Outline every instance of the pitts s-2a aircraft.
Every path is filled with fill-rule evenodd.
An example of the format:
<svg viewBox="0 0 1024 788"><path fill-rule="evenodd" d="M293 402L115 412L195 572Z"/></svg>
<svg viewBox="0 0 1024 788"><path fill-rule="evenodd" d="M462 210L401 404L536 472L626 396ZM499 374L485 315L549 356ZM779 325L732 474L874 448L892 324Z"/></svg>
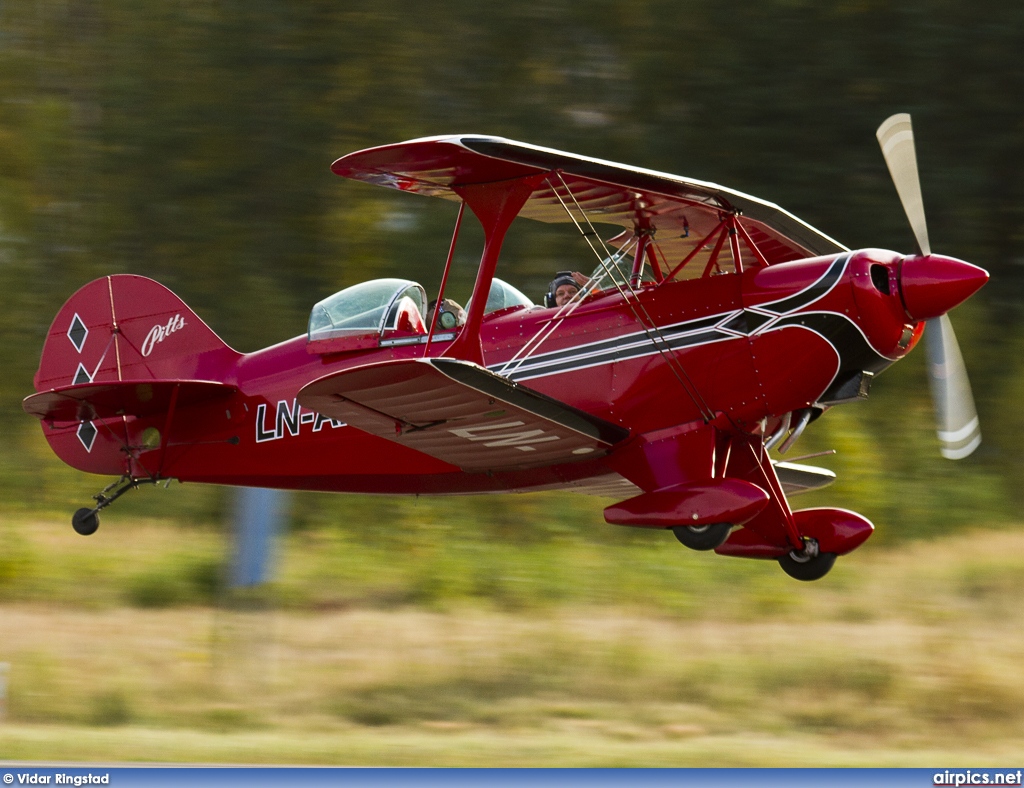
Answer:
<svg viewBox="0 0 1024 788"><path fill-rule="evenodd" d="M818 579L871 535L874 526L859 514L831 507L791 511L786 495L831 482L830 470L770 459L771 448L786 449L825 409L865 397L874 377L913 349L928 323L943 454L954 459L968 455L981 442L977 416L947 313L987 282L987 272L966 262L930 253L909 115L896 115L880 126L878 137L918 245L913 256L875 249L850 250L773 204L712 184L486 136L433 137L359 151L335 161L333 172L352 179L461 204L434 310L419 283L386 278L349 287L313 306L306 335L245 355L232 350L174 294L149 278L112 275L84 285L60 310L49 331L26 411L40 419L48 442L62 460L80 470L121 477L72 517L75 530L86 535L98 528L98 512L130 488L165 480L306 490L401 494L458 494L563 489L617 497L603 513L609 523L671 530L687 548L774 561L800 581ZM597 256L597 270L571 301L561 307L537 305L494 275L507 229L515 218L573 223ZM472 294L461 320L442 307L456 240L467 205L484 229L484 246ZM594 226L617 226L604 240Z"/></svg>

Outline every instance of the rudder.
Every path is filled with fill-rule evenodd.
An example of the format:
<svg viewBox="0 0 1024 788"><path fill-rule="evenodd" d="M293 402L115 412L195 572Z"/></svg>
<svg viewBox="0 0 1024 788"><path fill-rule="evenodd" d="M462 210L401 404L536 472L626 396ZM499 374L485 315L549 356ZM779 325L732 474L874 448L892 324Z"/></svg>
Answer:
<svg viewBox="0 0 1024 788"><path fill-rule="evenodd" d="M149 447L143 433L148 427L160 431L165 425L164 414L176 404L179 410L207 399L231 396L236 389L225 382L240 355L228 346L173 292L151 279L133 275L113 275L90 282L69 298L50 325L34 382L37 393L24 400L24 410L42 420L44 434L54 452L65 462L81 470L98 474L160 475L167 444ZM148 468L142 457L148 451L159 458L157 466Z"/></svg>
<svg viewBox="0 0 1024 788"><path fill-rule="evenodd" d="M95 280L78 290L63 306L52 323L45 341L39 368L34 379L36 392L85 383L128 380L206 379L218 380L239 355L226 344L177 296L167 288L151 279L134 275L112 275Z"/></svg>

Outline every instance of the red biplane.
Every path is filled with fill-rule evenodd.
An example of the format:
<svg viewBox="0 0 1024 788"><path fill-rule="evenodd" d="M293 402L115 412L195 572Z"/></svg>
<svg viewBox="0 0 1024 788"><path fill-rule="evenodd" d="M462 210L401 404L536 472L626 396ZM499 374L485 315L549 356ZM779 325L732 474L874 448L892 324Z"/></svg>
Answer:
<svg viewBox="0 0 1024 788"><path fill-rule="evenodd" d="M856 513L839 509L790 510L787 495L831 482L831 471L772 459L830 407L866 397L873 378L913 348L929 322L944 455L967 456L981 442L977 418L947 313L981 287L989 276L977 266L929 252L909 116L898 114L884 123L877 134L918 244L913 256L871 248L853 252L775 205L717 185L492 137L460 136L426 138L351 153L332 164L336 175L460 203L452 249L467 205L483 227L484 246L471 298L461 320L441 306L429 311L427 294L417 282L394 278L370 281L343 290L313 306L306 335L245 355L232 350L170 290L141 276L113 275L88 283L70 298L51 325L26 411L39 418L54 453L78 470L121 477L72 518L75 530L86 535L98 528L98 512L130 488L167 479L287 489L394 494L457 494L560 489L618 498L603 514L610 524L670 529L687 548L776 561L795 579L816 580L871 535L873 524ZM587 285L564 307L540 306L494 275L507 229L516 217L573 224L595 253L597 266ZM450 251L436 302L445 305Z"/></svg>

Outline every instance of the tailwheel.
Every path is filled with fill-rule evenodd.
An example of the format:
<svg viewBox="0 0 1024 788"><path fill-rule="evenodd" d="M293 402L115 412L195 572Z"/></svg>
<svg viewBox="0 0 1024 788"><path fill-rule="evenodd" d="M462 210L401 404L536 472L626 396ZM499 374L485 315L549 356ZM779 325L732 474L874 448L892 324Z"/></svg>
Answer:
<svg viewBox="0 0 1024 788"><path fill-rule="evenodd" d="M785 573L798 580L805 581L813 581L822 578L832 569L837 557L836 553L819 552L818 542L814 539L804 537L805 546L803 550L798 551L794 550L778 558L778 562Z"/></svg>
<svg viewBox="0 0 1024 788"><path fill-rule="evenodd" d="M114 481L93 497L97 504L94 508L79 508L72 517L72 527L79 535L90 535L96 532L99 526L98 512L111 504L127 491L138 488L141 484L157 484L160 480L156 477L140 479L124 474L120 479Z"/></svg>
<svg viewBox="0 0 1024 788"><path fill-rule="evenodd" d="M85 536L95 533L99 526L99 520L98 513L95 509L83 508L79 508L74 514L72 518L72 526L76 533Z"/></svg>
<svg viewBox="0 0 1024 788"><path fill-rule="evenodd" d="M718 548L728 539L732 529L732 523L716 523L696 526L687 526L683 525L672 527L672 531L679 542L688 548L699 551L709 551Z"/></svg>

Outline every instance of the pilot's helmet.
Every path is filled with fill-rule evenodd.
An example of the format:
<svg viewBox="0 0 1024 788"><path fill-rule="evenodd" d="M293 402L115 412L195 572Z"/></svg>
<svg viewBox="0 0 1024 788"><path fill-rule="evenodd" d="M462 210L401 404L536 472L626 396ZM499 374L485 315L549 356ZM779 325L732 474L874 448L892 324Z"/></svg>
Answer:
<svg viewBox="0 0 1024 788"><path fill-rule="evenodd" d="M446 298L441 301L441 306L438 316L437 325L444 330L450 330L464 323L466 318L464 309L458 303L451 299ZM428 320L432 320L434 310L437 303L437 299L433 299L428 306Z"/></svg>
<svg viewBox="0 0 1024 788"><path fill-rule="evenodd" d="M571 285L575 290L579 290L579 285L575 280L571 271L559 271L549 285L548 291L545 295L544 302L546 307L553 307L557 306L556 299L556 294L559 287L566 285Z"/></svg>

